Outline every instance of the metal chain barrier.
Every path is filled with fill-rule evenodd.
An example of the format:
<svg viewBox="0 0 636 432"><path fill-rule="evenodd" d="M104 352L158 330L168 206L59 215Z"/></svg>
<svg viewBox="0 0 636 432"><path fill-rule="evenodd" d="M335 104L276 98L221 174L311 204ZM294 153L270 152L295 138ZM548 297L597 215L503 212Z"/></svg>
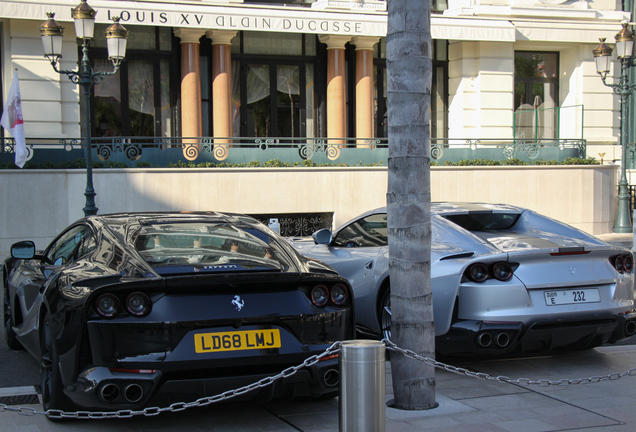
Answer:
<svg viewBox="0 0 636 432"><path fill-rule="evenodd" d="M389 350L401 353L407 357L412 359L421 361L430 366L448 371L457 374L484 380L496 381L506 383L524 385L537 385L545 387L549 386L570 385L588 383L593 383L616 380L626 376L636 376L636 368L620 373L617 372L602 376L595 376L588 378L572 379L550 380L532 380L525 378L512 379L505 376L492 376L486 373L474 372L464 368L457 367L443 363L431 358L421 356L410 350L404 349L399 347L388 339L381 340Z"/></svg>
<svg viewBox="0 0 636 432"><path fill-rule="evenodd" d="M288 368L276 375L264 378L252 384L213 396L200 398L192 402L179 402L163 408L155 407L150 407L139 410L123 410L103 412L81 411L72 412L50 409L46 411L39 411L30 407L11 407L0 403L0 412L14 412L24 416L44 415L51 419L65 419L69 418L86 419L121 418L130 418L136 416L155 416L165 412L178 412L189 408L206 406L218 402L230 399L256 389L265 387L282 378L291 377L301 369L315 364L323 358L340 352L342 342L335 342L321 354L312 356L299 365ZM413 351L401 348L388 339L380 341L390 350L401 354L409 358L423 362L430 366L453 373L474 378L512 384L526 385L553 386L596 383L604 381L614 381L626 376L636 377L636 368L621 373L617 372L602 376L595 376L588 378L552 380L533 380L526 378L512 379L506 376L493 376L486 373L477 372L443 363L431 358L421 356Z"/></svg>
<svg viewBox="0 0 636 432"><path fill-rule="evenodd" d="M223 393L213 396L200 398L192 402L187 403L183 402L174 403L167 407L162 408L156 407L150 407L139 410L123 410L104 412L80 411L72 412L50 409L46 411L39 411L30 407L21 407L17 408L8 406L0 403L0 413L5 412L15 412L21 415L26 416L44 415L51 419L93 419L116 418L130 418L134 416L155 416L165 412L175 412L182 411L189 408L206 406L218 402L230 399L256 389L265 387L282 378L290 377L297 373L300 369L314 365L324 357L339 353L342 342L335 342L321 354L308 357L304 362L299 365L290 367L285 369L277 375L264 378L252 384L233 390L229 390Z"/></svg>

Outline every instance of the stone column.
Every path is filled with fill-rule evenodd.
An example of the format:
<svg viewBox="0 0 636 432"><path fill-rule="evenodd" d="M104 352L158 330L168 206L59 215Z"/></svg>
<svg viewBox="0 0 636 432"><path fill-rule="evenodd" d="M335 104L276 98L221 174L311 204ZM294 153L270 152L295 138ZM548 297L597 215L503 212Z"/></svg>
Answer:
<svg viewBox="0 0 636 432"><path fill-rule="evenodd" d="M237 35L237 31L213 30L208 30L205 35L212 40L212 50L213 54L212 63L212 84L213 106L213 136L217 137L228 138L233 136L232 90L231 40ZM227 146L215 146L215 157L220 160L227 158ZM231 142L227 139L215 139L215 144Z"/></svg>
<svg viewBox="0 0 636 432"><path fill-rule="evenodd" d="M358 140L356 143L358 147L368 148L370 142L365 140L360 140L360 138L372 139L375 135L374 128L374 92L373 69L373 47L380 39L376 37L369 37L357 36L352 38L351 43L356 46L356 136Z"/></svg>
<svg viewBox="0 0 636 432"><path fill-rule="evenodd" d="M344 45L352 39L348 36L334 35L321 35L319 38L320 42L327 44L328 56L327 87L327 132L328 138L346 138L346 93L345 70L345 62ZM345 144L346 140L329 140L329 144Z"/></svg>
<svg viewBox="0 0 636 432"><path fill-rule="evenodd" d="M183 137L200 137L202 133L201 102L200 59L199 40L204 34L204 30L197 29L178 28L174 30L175 35L181 39L181 129ZM198 156L199 148L197 139L184 140L184 157L189 160L195 160Z"/></svg>

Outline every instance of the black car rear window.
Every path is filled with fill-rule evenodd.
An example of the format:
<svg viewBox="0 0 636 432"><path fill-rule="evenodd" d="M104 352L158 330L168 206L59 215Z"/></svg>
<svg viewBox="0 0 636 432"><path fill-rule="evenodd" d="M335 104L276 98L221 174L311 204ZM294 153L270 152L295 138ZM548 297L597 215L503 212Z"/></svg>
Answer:
<svg viewBox="0 0 636 432"><path fill-rule="evenodd" d="M469 231L490 231L507 230L512 228L519 218L520 214L516 213L491 213L487 212L479 213L473 213L461 214L441 215L446 219L456 224Z"/></svg>
<svg viewBox="0 0 636 432"><path fill-rule="evenodd" d="M208 271L287 270L291 265L286 252L265 232L246 225L221 222L173 222L169 223L154 223L142 226L135 239L135 247L146 261L161 274Z"/></svg>

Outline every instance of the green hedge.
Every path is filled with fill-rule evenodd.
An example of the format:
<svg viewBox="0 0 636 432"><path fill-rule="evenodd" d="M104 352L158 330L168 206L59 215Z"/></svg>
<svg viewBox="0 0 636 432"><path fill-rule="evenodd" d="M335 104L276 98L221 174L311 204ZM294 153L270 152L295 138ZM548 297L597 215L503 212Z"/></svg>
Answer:
<svg viewBox="0 0 636 432"><path fill-rule="evenodd" d="M271 167L356 167L387 166L381 161L377 163L365 164L361 162L355 165L340 163L327 163L319 164L310 160L305 160L301 162L283 162L276 158L262 163L258 161L237 164L229 163L219 163L207 162L201 163L176 161L176 163L169 163L167 168L228 168ZM537 165L600 165L599 161L592 157L586 158L567 158L561 162L554 160L538 160L527 162L517 158L503 160L481 159L467 159L456 162L445 161L442 166L514 166ZM55 163L34 163L29 161L25 164L24 169L81 169L86 167L84 158L79 158L70 161ZM126 163L116 162L93 161L93 168L127 168ZM136 168L163 168L146 162L137 162ZM0 169L20 169L12 162L0 163ZM441 166L438 162L432 161L430 166Z"/></svg>
<svg viewBox="0 0 636 432"><path fill-rule="evenodd" d="M457 162L445 161L442 166L516 166L539 165L600 165L599 161L592 157L586 158L567 158L560 162L555 160L547 160L539 159L531 162L527 162L517 158L513 158L504 160L480 159L465 159ZM431 162L431 166L439 166L438 162Z"/></svg>
<svg viewBox="0 0 636 432"><path fill-rule="evenodd" d="M221 163L205 162L201 163L176 161L176 163L169 163L167 168L228 168L271 167L336 167L359 166L387 166L381 161L377 163L365 164L361 162L355 165L350 165L342 163L329 163L319 164L310 160L305 160L301 162L284 162L277 159L273 159L262 163L258 161L254 161L247 163ZM86 168L86 161L82 158L72 160L58 163L34 163L30 161L25 164L24 169L81 169ZM92 168L127 168L127 164L120 162L111 162L93 161ZM136 162L136 168L166 168L161 166L154 166L148 162ZM12 162L0 163L0 169L20 169Z"/></svg>

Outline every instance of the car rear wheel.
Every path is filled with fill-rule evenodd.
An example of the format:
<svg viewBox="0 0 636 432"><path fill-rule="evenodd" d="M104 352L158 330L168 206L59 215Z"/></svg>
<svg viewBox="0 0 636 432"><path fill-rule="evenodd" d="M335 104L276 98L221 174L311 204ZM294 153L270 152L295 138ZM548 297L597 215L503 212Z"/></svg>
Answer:
<svg viewBox="0 0 636 432"><path fill-rule="evenodd" d="M391 336L391 314L390 293L390 289L387 288L382 296L382 300L380 304L379 319L381 330L382 337L390 340Z"/></svg>
<svg viewBox="0 0 636 432"><path fill-rule="evenodd" d="M13 350L22 350L24 349L21 343L17 339L16 335L13 329L14 324L11 312L11 305L7 294L6 281L5 282L4 311L4 329L6 342L8 347Z"/></svg>
<svg viewBox="0 0 636 432"><path fill-rule="evenodd" d="M63 392L63 385L59 368L59 358L56 346L54 342L50 324L50 318L48 313L44 316L41 343L41 376L42 398L43 407L45 411L52 410L57 410L69 412L74 410L74 405ZM47 417L51 420L60 420L62 419Z"/></svg>

